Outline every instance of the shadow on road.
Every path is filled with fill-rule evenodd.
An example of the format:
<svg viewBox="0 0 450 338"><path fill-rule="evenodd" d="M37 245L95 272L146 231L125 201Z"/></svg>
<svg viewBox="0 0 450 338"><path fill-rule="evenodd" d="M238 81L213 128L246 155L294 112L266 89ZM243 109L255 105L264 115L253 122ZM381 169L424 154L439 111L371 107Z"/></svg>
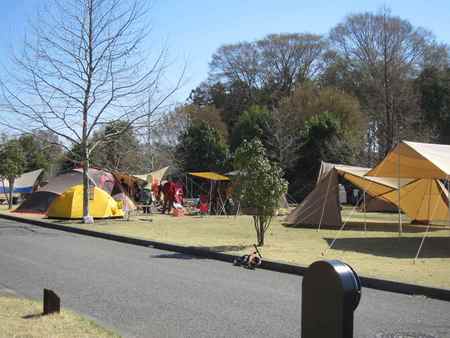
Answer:
<svg viewBox="0 0 450 338"><path fill-rule="evenodd" d="M164 254L152 255L149 257L154 258L161 258L180 259L188 260L191 259L201 259L204 257L195 256L182 253L167 253L169 254Z"/></svg>
<svg viewBox="0 0 450 338"><path fill-rule="evenodd" d="M207 247L203 246L197 246L192 248L194 249L198 249L224 253L225 252L235 251L239 251L248 248L252 247L248 245L224 245L222 246L211 246ZM152 255L149 257L154 258L166 258L183 259L187 260L188 259L205 259L204 257L196 256L183 253L178 253L174 252L176 253L167 253L155 255Z"/></svg>

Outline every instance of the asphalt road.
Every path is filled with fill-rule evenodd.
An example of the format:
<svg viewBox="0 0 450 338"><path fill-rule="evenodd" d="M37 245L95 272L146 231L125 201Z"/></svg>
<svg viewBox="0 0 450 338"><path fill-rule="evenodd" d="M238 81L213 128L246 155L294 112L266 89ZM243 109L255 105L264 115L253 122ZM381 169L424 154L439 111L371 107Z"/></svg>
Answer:
<svg viewBox="0 0 450 338"><path fill-rule="evenodd" d="M251 271L222 262L192 257L186 255L130 245L52 230L0 219L0 288L12 289L20 295L37 299L42 298L42 288L51 288L61 296L63 305L89 317L127 337L300 337L301 277L261 270ZM402 337L415 338L450 337L450 302L446 302L367 289L363 289L362 300L355 314L355 337L397 338Z"/></svg>

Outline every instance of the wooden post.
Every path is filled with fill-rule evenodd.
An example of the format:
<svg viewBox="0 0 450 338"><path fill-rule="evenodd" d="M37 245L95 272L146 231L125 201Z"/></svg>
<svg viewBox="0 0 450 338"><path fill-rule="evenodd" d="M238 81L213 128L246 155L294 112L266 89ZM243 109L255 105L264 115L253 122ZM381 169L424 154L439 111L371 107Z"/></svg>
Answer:
<svg viewBox="0 0 450 338"><path fill-rule="evenodd" d="M54 313L60 313L60 297L53 291L48 289L44 289L43 298L43 315L46 315Z"/></svg>

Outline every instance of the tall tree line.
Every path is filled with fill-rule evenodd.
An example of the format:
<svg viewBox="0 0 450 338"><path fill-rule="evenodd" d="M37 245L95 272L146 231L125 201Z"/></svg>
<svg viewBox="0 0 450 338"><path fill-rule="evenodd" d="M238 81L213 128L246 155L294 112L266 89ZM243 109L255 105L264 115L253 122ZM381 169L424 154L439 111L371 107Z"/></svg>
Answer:
<svg viewBox="0 0 450 338"><path fill-rule="evenodd" d="M281 165L290 183L290 191L301 198L312 186L321 160L371 166L381 159L400 139L440 142L449 142L449 74L447 46L438 43L432 33L390 13L387 8L375 13L371 12L349 15L325 35L307 33L271 34L258 40L221 46L212 56L208 78L192 92L186 104L178 109L184 112L189 125L207 124L216 130L230 149L230 157L244 139L260 138L269 156ZM180 154L180 158L189 158L188 154ZM178 139L182 144L187 137Z"/></svg>

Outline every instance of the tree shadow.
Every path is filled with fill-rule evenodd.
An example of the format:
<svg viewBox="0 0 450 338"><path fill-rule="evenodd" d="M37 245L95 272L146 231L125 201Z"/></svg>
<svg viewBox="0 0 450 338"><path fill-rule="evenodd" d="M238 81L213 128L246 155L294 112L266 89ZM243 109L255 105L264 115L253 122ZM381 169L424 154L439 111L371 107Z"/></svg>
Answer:
<svg viewBox="0 0 450 338"><path fill-rule="evenodd" d="M196 248L208 250L218 252L223 252L240 251L247 248L251 248L253 246L251 245L222 245L218 246L202 246L196 247Z"/></svg>
<svg viewBox="0 0 450 338"><path fill-rule="evenodd" d="M149 256L152 258L159 258L180 259L184 260L197 259L202 259L202 257L198 256L191 255L182 253L176 253L177 252L173 253L163 254L153 255Z"/></svg>
<svg viewBox="0 0 450 338"><path fill-rule="evenodd" d="M336 239L333 245L332 249L346 251L350 251L357 252L379 256L397 258L414 258L421 243L423 237L385 237L375 238L359 237L357 238L342 238ZM427 237L425 240L419 256L421 258L450 258L450 237ZM324 238L330 245L334 240L333 238Z"/></svg>
<svg viewBox="0 0 450 338"><path fill-rule="evenodd" d="M364 222L355 222L351 221L346 223L342 231L357 231L378 232L382 232L399 233L399 226L397 222L389 222L383 221L382 223L374 222L367 222L367 226L365 226ZM402 229L403 233L422 233L427 231L427 225L419 224L403 224ZM284 223L281 224L285 227L297 229L310 229L317 230L319 225L315 225L299 224L295 225ZM448 230L448 227L443 226L439 225L431 225L428 231L432 232L444 230ZM329 230L340 230L340 227L326 225L322 225L320 229Z"/></svg>
<svg viewBox="0 0 450 338"><path fill-rule="evenodd" d="M249 245L224 245L220 246L196 246L190 248L221 253L233 251L238 251L252 247ZM194 259L204 259L204 257L193 254L194 255L182 253L173 252L175 253L168 253L153 255L149 256L152 258L160 258L181 259L185 260Z"/></svg>

